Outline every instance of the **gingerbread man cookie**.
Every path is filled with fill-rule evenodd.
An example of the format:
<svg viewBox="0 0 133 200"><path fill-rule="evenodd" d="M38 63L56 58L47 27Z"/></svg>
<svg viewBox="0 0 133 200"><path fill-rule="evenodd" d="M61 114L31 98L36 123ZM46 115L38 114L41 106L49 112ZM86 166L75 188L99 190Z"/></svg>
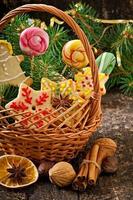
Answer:
<svg viewBox="0 0 133 200"><path fill-rule="evenodd" d="M32 84L32 82L30 83L30 79L28 76L26 79L26 77L20 66L20 64L24 59L25 58L21 55L17 56L12 56L13 50L12 52L12 47L10 43L4 40L0 40L0 84L4 84L6 83L17 86L17 85L19 86L21 82L25 81L27 78L27 83L31 84Z"/></svg>

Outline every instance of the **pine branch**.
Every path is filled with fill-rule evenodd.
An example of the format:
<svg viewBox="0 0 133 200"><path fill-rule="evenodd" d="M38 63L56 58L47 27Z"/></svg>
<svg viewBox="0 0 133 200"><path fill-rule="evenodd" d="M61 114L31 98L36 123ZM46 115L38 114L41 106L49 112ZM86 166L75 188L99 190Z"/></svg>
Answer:
<svg viewBox="0 0 133 200"><path fill-rule="evenodd" d="M4 105L11 101L17 96L18 92L18 87L12 86L8 84L0 84L0 97L4 100L0 102L1 105L4 106L6 106Z"/></svg>
<svg viewBox="0 0 133 200"><path fill-rule="evenodd" d="M65 64L63 63L62 58L62 53L61 55L62 48L67 41L69 41L68 37L69 39L68 31L58 25L54 27L48 27L47 31L50 37L50 43L47 51L45 54L34 58L34 70L31 71L31 75L34 83L33 86L36 89L40 89L40 85L41 79L42 77L46 77L52 80L56 80L55 81L62 79L61 78L60 74L63 69Z"/></svg>
<svg viewBox="0 0 133 200"><path fill-rule="evenodd" d="M131 96L133 96L133 74L129 74L129 75L124 77L124 76L120 78L119 84L120 83L121 84L120 88L124 94Z"/></svg>
<svg viewBox="0 0 133 200"><path fill-rule="evenodd" d="M119 48L120 60L120 66L118 62L113 71L107 84L107 88L116 87L120 87L122 91L126 94L132 95L133 75L133 47L133 23L128 21L127 23L108 26L103 25L102 23L96 20L98 16L95 10L88 5L83 3L79 3L75 4L73 2L70 6L70 13L74 19L80 26L83 30L88 38L91 44L102 51L106 51L114 53L116 56L116 52ZM40 89L40 82L42 77L47 77L52 80L57 81L63 78L60 74L63 69L65 64L63 63L61 54L62 48L66 42L70 40L75 39L75 35L71 34L71 30L68 31L67 27L59 24L52 27L48 26L47 31L50 37L50 42L48 50L45 54L41 56L35 57L33 64L33 69L32 71L30 59L27 55L21 65L24 72L25 70L28 77L30 74L34 81L33 86L36 89ZM19 15L12 20L11 23L6 26L3 33L0 36L0 38L7 39L13 46L14 54L16 55L23 54L20 49L19 44L19 36L22 31L28 27L32 26L32 25L40 27L41 21L39 20L29 20L29 15ZM9 92L0 89L4 95L8 100L13 98L17 94L12 91L17 91L8 85ZM67 68L65 72L65 78L73 78L73 73L71 69ZM10 96L12 92L12 96Z"/></svg>
<svg viewBox="0 0 133 200"><path fill-rule="evenodd" d="M97 41L98 41L100 36L102 33L104 28L102 24L97 23L97 22L95 23L91 20L88 18L86 18L86 15L92 16L94 18L98 17L97 13L96 12L93 8L88 5L84 3L79 3L75 4L73 2L70 6L71 10L72 10L71 14L74 19L80 26L83 30L88 38L91 44L92 44L96 43L98 47L98 45Z"/></svg>
<svg viewBox="0 0 133 200"><path fill-rule="evenodd" d="M21 15L19 15L12 19L11 23L6 25L6 26L3 31L4 34L6 39L7 39L7 41L11 43L13 47L13 51L15 55L17 55L22 54L22 53L19 46L19 36L22 31L26 28L30 27L30 25L28 21L29 16L25 14Z"/></svg>

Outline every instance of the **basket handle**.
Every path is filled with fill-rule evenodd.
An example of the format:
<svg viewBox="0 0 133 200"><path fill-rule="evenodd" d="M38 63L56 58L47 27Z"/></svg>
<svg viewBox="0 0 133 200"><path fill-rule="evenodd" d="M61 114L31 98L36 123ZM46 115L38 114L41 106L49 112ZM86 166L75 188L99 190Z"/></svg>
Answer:
<svg viewBox="0 0 133 200"><path fill-rule="evenodd" d="M0 21L0 29L1 31L4 26L4 25L8 23L12 17L16 16L17 14L30 12L34 11L38 11L43 12L45 11L58 17L65 21L72 29L76 34L78 37L82 42L89 60L89 61L91 68L94 85L95 96L99 95L99 85L98 72L98 68L96 64L94 55L88 40L85 34L81 28L79 26L73 19L72 17L67 14L63 11L55 7L43 4L26 4L8 12Z"/></svg>

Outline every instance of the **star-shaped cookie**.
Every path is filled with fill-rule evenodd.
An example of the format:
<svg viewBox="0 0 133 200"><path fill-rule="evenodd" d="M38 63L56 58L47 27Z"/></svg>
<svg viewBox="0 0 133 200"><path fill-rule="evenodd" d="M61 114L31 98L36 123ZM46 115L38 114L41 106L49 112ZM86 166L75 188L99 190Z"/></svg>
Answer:
<svg viewBox="0 0 133 200"><path fill-rule="evenodd" d="M77 72L79 73L75 74L75 79L77 91L79 91L80 95L84 98L87 99L91 96L94 89L94 86L91 72L91 68L89 67L85 68L84 68L82 72ZM109 77L109 76L104 73L98 73L99 80L100 86L100 91L102 95L106 93L105 84Z"/></svg>
<svg viewBox="0 0 133 200"><path fill-rule="evenodd" d="M60 97L64 98L66 97L68 100L72 101L72 105L77 104L77 106L73 109L66 115L62 116L64 117L59 120L63 121L72 116L85 102L85 101L79 94L76 89L76 87L75 82L71 79L65 80L58 83L57 83L46 78L42 78L41 83L41 89L45 91L47 89L51 89L52 95L52 99L54 99L54 97L62 96ZM81 117L83 113L82 109L81 111L69 120L65 122L66 125L70 127L73 127L76 121L78 121ZM62 105L59 106L62 107ZM64 105L65 107L65 102ZM53 106L54 108L54 105Z"/></svg>
<svg viewBox="0 0 133 200"><path fill-rule="evenodd" d="M39 128L48 123L52 116L46 117L46 119L41 119L43 118L51 113L54 109L52 108L51 101L51 90L40 91L36 91L34 90L30 87L23 83L20 84L18 96L12 101L8 103L5 107L7 108L5 109L11 109L11 113L20 115L15 116L17 120L22 121L20 122L23 126L27 127L29 126ZM33 117L29 118L29 117L33 115L34 115ZM35 124L32 126L33 122Z"/></svg>
<svg viewBox="0 0 133 200"><path fill-rule="evenodd" d="M56 97L55 96L60 94L62 97L66 97L67 96L71 101L72 99L73 103L78 102L82 104L83 102L84 104L84 99L80 97L79 93L77 91L75 82L71 79L65 80L58 83L57 83L46 78L42 78L41 83L41 90L51 89L52 93L52 97Z"/></svg>

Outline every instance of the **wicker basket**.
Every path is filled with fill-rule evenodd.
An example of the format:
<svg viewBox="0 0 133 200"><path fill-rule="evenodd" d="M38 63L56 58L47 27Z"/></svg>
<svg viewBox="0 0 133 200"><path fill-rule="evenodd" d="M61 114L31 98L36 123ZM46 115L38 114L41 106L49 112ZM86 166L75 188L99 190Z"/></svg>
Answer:
<svg viewBox="0 0 133 200"><path fill-rule="evenodd" d="M57 161L66 160L68 161L77 156L80 150L81 151L88 141L93 132L95 131L101 120L101 97L99 87L98 74L98 70L96 65L94 56L90 45L86 36L82 30L70 16L64 12L52 6L41 4L28 4L17 8L11 11L5 16L1 19L0 24L1 31L5 24L9 22L11 18L18 14L27 12L36 11L44 12L45 11L58 17L65 21L72 29L76 34L83 44L90 63L93 78L94 86L94 92L92 97L81 106L75 107L78 110L76 112L70 115L69 120L73 119L78 113L78 112L83 111L83 113L78 122L75 122L75 125L71 128L67 126L59 119L67 113L70 113L70 111L74 105L63 112L57 117L53 120L48 123L47 126L42 129L38 130L28 128L24 128L21 126L16 128L15 123L9 124L6 118L11 116L9 112L0 106L0 148L4 153L11 154L15 154L31 158L39 161L40 160L45 159L51 161Z"/></svg>

